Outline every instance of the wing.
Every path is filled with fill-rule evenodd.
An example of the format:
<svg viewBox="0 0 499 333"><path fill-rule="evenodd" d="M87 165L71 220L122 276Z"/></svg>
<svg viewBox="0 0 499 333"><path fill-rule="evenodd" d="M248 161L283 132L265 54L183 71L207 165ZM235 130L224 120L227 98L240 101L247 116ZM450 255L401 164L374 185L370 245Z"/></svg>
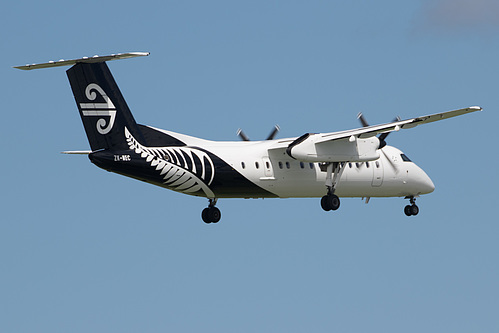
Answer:
<svg viewBox="0 0 499 333"><path fill-rule="evenodd" d="M286 151L292 157L298 160L309 162L319 162L370 161L379 158L379 154L378 150L380 142L376 135L415 127L419 125L433 122L465 114L483 110L479 106L472 107L403 120L391 122L386 124L371 126L350 130L330 133L310 134L306 134L290 143Z"/></svg>
<svg viewBox="0 0 499 333"><path fill-rule="evenodd" d="M321 142L332 140L336 140L344 138L349 138L352 136L359 138L368 138L381 133L386 133L394 131L398 131L401 129L406 129L415 127L419 125L433 122L454 117L465 114L482 110L483 109L477 106L461 109L446 112L423 116L415 118L393 122L385 124L365 127L357 129L330 133L321 134L322 136Z"/></svg>

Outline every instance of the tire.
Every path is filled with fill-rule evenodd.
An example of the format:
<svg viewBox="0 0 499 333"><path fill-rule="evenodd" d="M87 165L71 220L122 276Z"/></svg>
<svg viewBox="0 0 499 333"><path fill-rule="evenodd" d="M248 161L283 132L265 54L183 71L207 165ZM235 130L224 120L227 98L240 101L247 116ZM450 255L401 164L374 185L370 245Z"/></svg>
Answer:
<svg viewBox="0 0 499 333"><path fill-rule="evenodd" d="M338 196L334 195L326 195L321 198L321 207L326 211L337 210L340 206L340 200Z"/></svg>
<svg viewBox="0 0 499 333"><path fill-rule="evenodd" d="M206 224L210 224L211 222L211 220L209 218L209 208L205 208L205 210L204 208L202 212L201 216L202 214L202 219Z"/></svg>
<svg viewBox="0 0 499 333"><path fill-rule="evenodd" d="M321 206L324 211L330 211L332 209L330 205L329 204L328 196L326 195L321 198Z"/></svg>
<svg viewBox="0 0 499 333"><path fill-rule="evenodd" d="M405 205L404 212L406 216L410 216L414 215L412 213L412 207L411 205L407 205L406 207Z"/></svg>
<svg viewBox="0 0 499 333"><path fill-rule="evenodd" d="M329 200L328 200L332 210L334 211L338 209L340 206L340 201L339 197L335 195L331 195L330 197L329 195Z"/></svg>
<svg viewBox="0 0 499 333"><path fill-rule="evenodd" d="M207 215L211 223L216 223L220 221L221 217L221 211L216 207L211 207L207 209L209 210L208 211Z"/></svg>
<svg viewBox="0 0 499 333"><path fill-rule="evenodd" d="M411 212L412 216L414 216L418 215L419 211L419 207L418 206L414 204L414 205L411 206Z"/></svg>

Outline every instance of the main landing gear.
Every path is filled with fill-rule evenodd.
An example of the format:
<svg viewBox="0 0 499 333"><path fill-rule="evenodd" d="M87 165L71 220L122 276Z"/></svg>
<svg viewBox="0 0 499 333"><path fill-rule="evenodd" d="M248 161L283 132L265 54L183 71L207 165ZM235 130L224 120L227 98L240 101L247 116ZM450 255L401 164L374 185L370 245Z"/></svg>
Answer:
<svg viewBox="0 0 499 333"><path fill-rule="evenodd" d="M338 196L334 194L338 182L340 177L344 170L346 163L333 162L320 166L326 168L327 175L326 176L326 185L328 192L326 195L321 198L321 208L325 211L337 210L340 206L340 200Z"/></svg>
<svg viewBox="0 0 499 333"><path fill-rule="evenodd" d="M328 194L322 197L321 200L321 206L324 211L326 211L337 210L340 206L340 200L338 196L334 195L335 194L328 193Z"/></svg>
<svg viewBox="0 0 499 333"><path fill-rule="evenodd" d="M214 199L209 199L209 206L202 211L202 218L204 222L208 224L212 223L216 223L220 221L221 217L221 213L219 209L215 207L217 200L217 198L212 198Z"/></svg>
<svg viewBox="0 0 499 333"><path fill-rule="evenodd" d="M409 199L411 204L412 205L409 205L405 206L404 211L405 215L408 216L414 216L418 215L419 211L419 208L415 203L416 200L414 196L408 196L410 197L406 197L406 199Z"/></svg>

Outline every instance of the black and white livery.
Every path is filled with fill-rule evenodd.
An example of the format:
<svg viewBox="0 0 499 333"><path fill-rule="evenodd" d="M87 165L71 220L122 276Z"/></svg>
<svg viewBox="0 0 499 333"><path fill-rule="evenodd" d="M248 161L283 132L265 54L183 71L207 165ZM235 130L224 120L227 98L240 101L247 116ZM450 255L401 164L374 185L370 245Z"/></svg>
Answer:
<svg viewBox="0 0 499 333"><path fill-rule="evenodd" d="M397 119L387 124L370 126L360 113L361 128L331 133L307 133L297 138L273 139L278 130L277 126L266 141L251 141L239 130L242 141L219 142L206 140L136 123L106 63L111 60L145 56L150 53L134 52L29 65L15 67L24 70L72 65L67 74L89 142L91 151L74 151L65 153L87 154L92 163L103 169L186 194L208 198L210 204L202 212L202 220L207 223L217 223L222 216L216 205L218 198L269 198L318 197L324 211L337 210L340 205L340 197L363 197L368 202L371 197L403 197L411 201L403 210L407 216L417 215L420 211L415 201L418 196L433 192L434 184L424 171L399 150L386 144L388 133L481 110L481 107L472 107L404 120Z"/></svg>

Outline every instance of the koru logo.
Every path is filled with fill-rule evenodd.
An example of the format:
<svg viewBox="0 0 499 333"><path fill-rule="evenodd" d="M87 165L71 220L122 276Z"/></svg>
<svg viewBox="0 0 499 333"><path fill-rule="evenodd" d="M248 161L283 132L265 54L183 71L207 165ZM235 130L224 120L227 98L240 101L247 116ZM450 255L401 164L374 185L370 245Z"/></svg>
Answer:
<svg viewBox="0 0 499 333"><path fill-rule="evenodd" d="M85 94L88 100L93 101L97 98L97 92L101 95L105 102L106 103L80 103L80 106L83 116L96 116L100 117L105 116L111 117L110 118L108 123L104 118L99 119L96 124L97 130L100 134L104 135L110 132L114 124L115 118L117 113L116 108L110 99L101 87L94 83L92 83L87 86L85 90Z"/></svg>

